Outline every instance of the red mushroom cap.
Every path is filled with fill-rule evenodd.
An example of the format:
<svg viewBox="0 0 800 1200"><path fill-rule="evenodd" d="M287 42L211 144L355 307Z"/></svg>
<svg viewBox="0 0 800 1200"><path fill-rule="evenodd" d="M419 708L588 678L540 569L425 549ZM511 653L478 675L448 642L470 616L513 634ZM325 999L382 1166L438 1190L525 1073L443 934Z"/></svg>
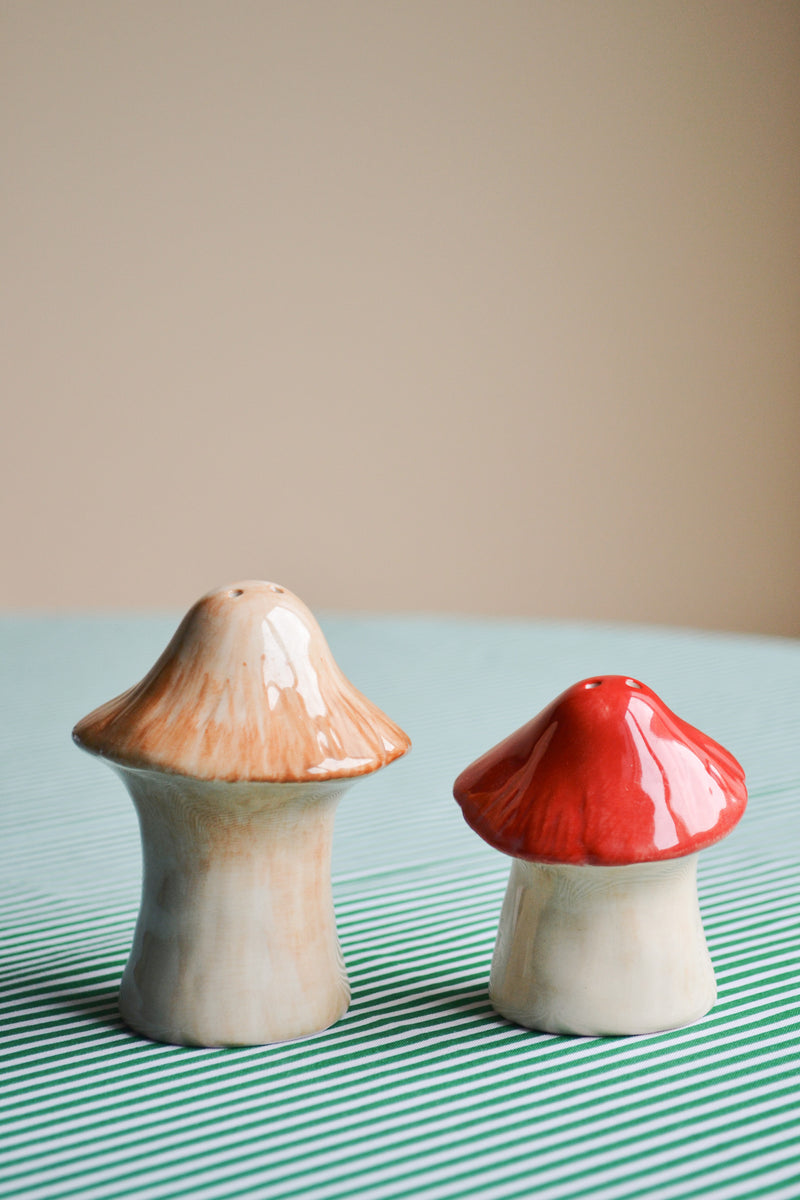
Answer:
<svg viewBox="0 0 800 1200"><path fill-rule="evenodd" d="M455 781L454 794L469 825L494 847L510 855L531 861L585 865L620 865L674 858L693 853L723 838L743 816L747 798L743 769L729 751L673 714L651 689L626 676L605 676L576 683L527 724L468 766Z"/></svg>

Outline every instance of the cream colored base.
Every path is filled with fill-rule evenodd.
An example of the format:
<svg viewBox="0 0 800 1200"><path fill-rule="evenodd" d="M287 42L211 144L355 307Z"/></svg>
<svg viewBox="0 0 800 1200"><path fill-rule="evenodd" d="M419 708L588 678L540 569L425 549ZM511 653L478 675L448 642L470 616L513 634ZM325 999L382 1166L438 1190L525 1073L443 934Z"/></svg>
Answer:
<svg viewBox="0 0 800 1200"><path fill-rule="evenodd" d="M514 861L503 907L491 971L490 992L492 1003L500 1014L526 1027L549 1032L588 1035L640 1034L683 1026L706 1014L716 999L716 986L696 898L696 856L663 862L619 867L559 866Z"/></svg>
<svg viewBox="0 0 800 1200"><path fill-rule="evenodd" d="M131 954L122 981L120 1008L124 1021L150 1038L171 1043L210 1046L261 1044L295 1039L326 1029L347 1011L350 992L337 935L330 882L330 859L334 812L345 785L209 783L159 773L119 769L139 813L144 861L142 903Z"/></svg>

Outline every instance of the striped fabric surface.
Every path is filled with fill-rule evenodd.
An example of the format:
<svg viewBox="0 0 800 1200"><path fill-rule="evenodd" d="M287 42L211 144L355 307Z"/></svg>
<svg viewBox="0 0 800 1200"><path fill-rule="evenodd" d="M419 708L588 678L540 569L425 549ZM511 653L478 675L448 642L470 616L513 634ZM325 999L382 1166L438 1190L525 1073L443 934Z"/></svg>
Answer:
<svg viewBox="0 0 800 1200"><path fill-rule="evenodd" d="M12 1197L262 1197L367 1198L800 1197L800 645L789 641L639 628L430 619L331 618L322 622L341 667L415 740L412 755L346 794L337 817L334 883L340 932L353 990L351 1010L333 1029L305 1041L260 1049L202 1050L154 1045L126 1031L116 1016L116 992L137 916L140 863L133 807L113 772L72 748L68 734L76 718L138 679L158 655L176 622L160 618L17 618L2 621L0 964L0 1195ZM688 1029L644 1037L603 1039L549 1036L515 1028L493 1015L487 996L488 970L509 863L470 833L450 795L453 779L461 768L579 678L605 671L642 677L675 711L731 748L748 771L750 806L738 830L700 859L701 906L721 994L711 1014Z"/></svg>

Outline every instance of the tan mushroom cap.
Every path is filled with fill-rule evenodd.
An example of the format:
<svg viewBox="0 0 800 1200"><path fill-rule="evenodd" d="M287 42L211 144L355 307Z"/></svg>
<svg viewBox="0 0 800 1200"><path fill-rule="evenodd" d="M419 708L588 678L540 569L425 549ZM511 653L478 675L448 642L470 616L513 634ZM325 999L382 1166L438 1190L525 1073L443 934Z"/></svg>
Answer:
<svg viewBox="0 0 800 1200"><path fill-rule="evenodd" d="M373 772L406 753L411 742L404 732L363 695L342 675L312 614L294 594L274 583L245 580L210 592L189 610L160 659L140 683L95 710L77 724L72 735L81 748L127 767L159 770L205 780L303 782L343 779Z"/></svg>

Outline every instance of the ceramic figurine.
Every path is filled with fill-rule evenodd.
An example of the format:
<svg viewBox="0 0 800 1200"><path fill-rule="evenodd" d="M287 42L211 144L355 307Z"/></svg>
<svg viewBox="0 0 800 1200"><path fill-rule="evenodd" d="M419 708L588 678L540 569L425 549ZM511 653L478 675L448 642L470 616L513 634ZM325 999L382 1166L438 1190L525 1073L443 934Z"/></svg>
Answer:
<svg viewBox="0 0 800 1200"><path fill-rule="evenodd" d="M386 765L410 749L407 736L348 682L335 663L320 628L305 605L289 591L270 582L246 581L208 593L189 612L161 657L142 682L81 720L72 734L80 747L105 759L123 778L139 814L144 860L142 902L132 950L122 981L119 1009L127 1023L150 1038L171 1043L214 1046L280 1042L322 1031L346 1012L350 993L336 930L330 878L330 861L334 814L339 799L354 780Z"/></svg>
<svg viewBox="0 0 800 1200"><path fill-rule="evenodd" d="M743 769L725 749L674 715L650 689L630 677L607 676L576 683L529 723L473 763L457 779L453 790L468 823L490 844L514 858L501 917L490 977L490 997L498 1013L526 1027L556 1033L603 1035L647 1033L686 1025L706 1014L716 999L716 985L699 912L696 884L697 852L724 837L740 819L747 803Z"/></svg>

